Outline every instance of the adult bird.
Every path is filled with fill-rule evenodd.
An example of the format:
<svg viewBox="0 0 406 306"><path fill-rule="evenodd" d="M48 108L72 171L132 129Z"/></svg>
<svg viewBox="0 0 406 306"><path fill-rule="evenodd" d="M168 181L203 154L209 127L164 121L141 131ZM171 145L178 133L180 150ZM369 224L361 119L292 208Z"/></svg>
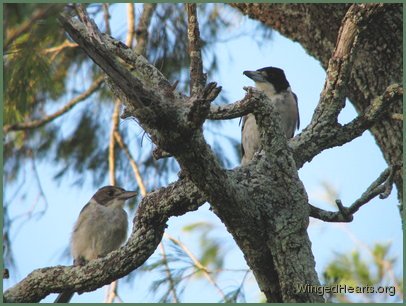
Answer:
<svg viewBox="0 0 406 306"><path fill-rule="evenodd" d="M138 193L131 191L127 191L122 188L114 186L106 186L99 189L82 209L76 222L72 233L70 246L72 256L74 259L74 265L83 265L91 260L105 256L112 251L120 247L126 239L127 235L128 221L127 214L123 208L124 202L128 199L135 197ZM55 303L65 303L69 302L74 293L73 291L64 291L56 298Z"/></svg>
<svg viewBox="0 0 406 306"><path fill-rule="evenodd" d="M281 116L282 128L288 140L293 137L296 128L299 128L300 121L297 101L297 97L291 90L290 85L286 78L284 71L282 69L274 67L267 67L252 71L245 71L242 73L254 81L256 89L264 92L275 106L275 108ZM242 130L242 149L242 156L241 165L247 165L251 160L256 152L260 151L260 137L254 114L249 114L243 117Z"/></svg>

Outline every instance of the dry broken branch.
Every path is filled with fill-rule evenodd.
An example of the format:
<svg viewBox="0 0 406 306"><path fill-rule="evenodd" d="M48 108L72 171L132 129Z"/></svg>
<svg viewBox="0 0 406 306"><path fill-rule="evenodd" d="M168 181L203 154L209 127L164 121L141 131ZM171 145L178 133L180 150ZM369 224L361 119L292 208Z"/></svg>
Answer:
<svg viewBox="0 0 406 306"><path fill-rule="evenodd" d="M348 207L344 207L341 200L337 199L336 204L338 208L338 212L332 212L321 209L309 204L310 212L310 216L327 222L350 222L354 219L354 214L364 205L371 201L374 198L379 195L381 199L385 198L389 195L391 188L393 184L393 179L395 172L399 170L400 166L393 166L383 171L380 175L354 203Z"/></svg>

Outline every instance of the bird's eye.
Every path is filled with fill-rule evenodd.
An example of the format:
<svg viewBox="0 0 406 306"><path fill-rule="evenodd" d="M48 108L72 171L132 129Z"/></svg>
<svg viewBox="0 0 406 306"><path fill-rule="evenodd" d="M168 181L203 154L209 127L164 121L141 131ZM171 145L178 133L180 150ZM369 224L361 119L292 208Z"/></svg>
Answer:
<svg viewBox="0 0 406 306"><path fill-rule="evenodd" d="M110 190L109 192L108 190L108 194L110 197L114 196L115 193L114 190Z"/></svg>

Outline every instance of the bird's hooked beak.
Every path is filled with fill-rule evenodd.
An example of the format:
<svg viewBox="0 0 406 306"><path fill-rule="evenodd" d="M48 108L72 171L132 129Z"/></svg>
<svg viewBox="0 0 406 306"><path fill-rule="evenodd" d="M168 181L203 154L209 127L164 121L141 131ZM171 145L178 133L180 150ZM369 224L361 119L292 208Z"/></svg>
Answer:
<svg viewBox="0 0 406 306"><path fill-rule="evenodd" d="M119 196L118 194L118 198L124 200L125 200L135 197L137 194L137 192L133 191L123 191Z"/></svg>
<svg viewBox="0 0 406 306"><path fill-rule="evenodd" d="M264 82L266 81L262 73L258 71L244 71L243 74L245 75L256 82Z"/></svg>

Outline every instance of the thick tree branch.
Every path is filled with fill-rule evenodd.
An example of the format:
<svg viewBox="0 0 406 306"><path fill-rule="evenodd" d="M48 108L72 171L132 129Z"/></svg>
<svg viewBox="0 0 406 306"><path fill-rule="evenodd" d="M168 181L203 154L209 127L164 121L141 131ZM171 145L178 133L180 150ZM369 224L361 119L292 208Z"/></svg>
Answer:
<svg viewBox="0 0 406 306"><path fill-rule="evenodd" d="M97 78L86 91L71 100L64 106L59 110L52 114L46 116L41 119L25 122L18 123L9 125L5 125L3 128L3 133L6 134L11 131L15 131L38 128L59 117L67 112L80 102L84 100L93 94L101 85L104 81L104 76Z"/></svg>
<svg viewBox="0 0 406 306"><path fill-rule="evenodd" d="M400 100L402 100L403 94L403 87L398 84L393 84L387 88L383 94L372 101L370 105L365 111L365 113L358 116L351 122L343 126L338 124L331 126L326 130L321 133L319 129L310 124L303 132L290 141L290 143L294 151L297 167L301 168L305 162L309 162L315 156L326 149L342 145L362 135L364 131L370 128L379 122L379 119L384 118L387 114L388 109Z"/></svg>
<svg viewBox="0 0 406 306"><path fill-rule="evenodd" d="M219 105L211 106L210 111L207 117L208 119L217 120L221 120L232 119L241 117L250 113L255 109L255 104L259 101L251 95L246 94L246 95L243 99L230 104L224 105ZM249 87L244 87L245 91Z"/></svg>
<svg viewBox="0 0 406 306"><path fill-rule="evenodd" d="M19 283L4 293L4 302L38 302L48 294L68 290L84 292L91 291L110 283L114 280L126 275L141 265L153 254L162 238L168 217L181 215L189 211L195 210L206 201L195 185L188 180L181 180L152 192L141 201L138 212L134 220L132 235L124 246L103 258L92 261L84 266L59 266L35 270Z"/></svg>
<svg viewBox="0 0 406 306"><path fill-rule="evenodd" d="M326 80L322 93L322 97L316 109L312 119L312 124L315 125L320 122L325 121L333 125L337 122L337 118L342 109L345 105L346 91L350 77L351 70L357 50L361 47L359 36L365 29L371 19L383 9L383 4L374 4L353 4L347 12L342 22L335 49L328 65Z"/></svg>

